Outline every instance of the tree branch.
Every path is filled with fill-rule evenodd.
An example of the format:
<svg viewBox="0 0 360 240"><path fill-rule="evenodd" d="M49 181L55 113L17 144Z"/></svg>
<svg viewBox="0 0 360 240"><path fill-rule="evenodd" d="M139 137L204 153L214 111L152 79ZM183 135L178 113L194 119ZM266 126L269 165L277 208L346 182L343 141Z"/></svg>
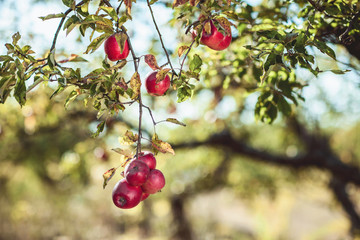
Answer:
<svg viewBox="0 0 360 240"><path fill-rule="evenodd" d="M234 153L249 157L256 161L280 166L284 166L296 169L300 169L304 168L313 167L323 170L329 170L332 174L346 183L351 182L359 186L360 186L360 171L358 167L342 163L335 155L330 156L328 152L322 152L320 148L295 157L289 157L254 148L242 141L234 138L232 136L228 131L221 132L223 133L213 135L204 141L197 141L178 144L172 144L174 149L185 148L192 148L205 145L218 147L220 146Z"/></svg>
<svg viewBox="0 0 360 240"><path fill-rule="evenodd" d="M69 8L64 14L66 15L64 16L63 16L56 31L52 44L51 49L50 47L50 52L52 52L55 48L58 35L63 24L68 14L72 11L74 10L71 8ZM77 6L74 7L78 7L84 4L84 1L82 1L75 5Z"/></svg>
<svg viewBox="0 0 360 240"><path fill-rule="evenodd" d="M354 204L351 200L346 190L346 184L343 182L335 178L334 178L330 181L329 186L329 188L333 191L334 195L343 208L345 210L351 221L351 229L354 234L356 231L360 231L360 217L359 213L356 212Z"/></svg>

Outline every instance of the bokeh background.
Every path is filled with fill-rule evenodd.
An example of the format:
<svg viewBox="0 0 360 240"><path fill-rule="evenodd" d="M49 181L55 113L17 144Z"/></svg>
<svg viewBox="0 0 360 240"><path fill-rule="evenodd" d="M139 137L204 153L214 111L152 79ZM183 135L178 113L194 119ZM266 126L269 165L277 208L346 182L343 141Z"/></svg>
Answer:
<svg viewBox="0 0 360 240"><path fill-rule="evenodd" d="M134 209L122 210L115 207L111 199L112 187L121 177L118 171L104 191L102 174L107 170L122 163L123 158L110 149L122 146L118 138L129 128L136 129L138 114L136 106L128 108L125 112L107 122L106 131L96 138L90 138L97 126L96 113L90 108L85 107L82 101L75 101L64 110L65 93L48 100L57 85L42 85L28 95L28 103L22 108L12 99L0 107L0 239L54 239L58 240L77 239L207 239L259 239L263 240L282 239L356 239L356 220L345 210L339 194L351 201L355 216L360 210L360 195L358 185L337 183L327 169L316 167L295 167L267 162L266 156L293 158L301 155L310 144L318 143L317 148L327 148L346 165L360 166L360 81L358 69L359 62L339 46L332 45L340 60L355 66L350 73L343 75L324 73L317 78L304 70L298 69L298 77L310 84L302 91L306 100L296 108L297 118L289 120L280 116L271 126L254 120L254 108L258 95L230 89L224 94L214 83L224 80L220 69L222 64L226 64L223 53L216 53L199 46L195 51L209 61L203 70L204 76L197 86L196 92L190 101L178 104L174 93L154 99L144 93L144 102L153 109L155 120L174 117L187 124L186 128L165 123L157 126L158 135L173 145L177 155L161 154L157 155L158 167L164 173L167 183L163 191L150 197ZM45 55L50 46L59 20L43 21L37 17L66 10L61 1L1 0L0 5L0 54L6 54L5 43L11 41L11 35L18 31L22 36L21 43L30 43L37 54ZM146 7L146 2L138 1L133 9L135 17L131 24L127 25L138 55L150 53L157 54L158 62L166 62ZM87 59L88 63L75 63L86 72L100 65L104 55L101 48L92 55L82 55L89 43L88 38L81 38L76 30L66 36L63 31L58 38L57 49L58 59L76 53ZM173 12L160 3L153 6L166 46L170 49L176 49L179 41L190 42L178 25L169 23ZM314 52L321 67L329 69L345 66L324 57L318 52ZM144 136L152 136L152 125L150 117L144 114ZM239 145L232 146L228 140L229 133L236 138ZM145 75L150 69L143 63L140 74ZM175 53L171 53L175 63L180 67ZM262 1L248 1L255 7ZM299 132L309 134L306 141ZM240 46L231 46L235 52ZM132 76L131 68L125 74ZM252 150L259 155L255 157L251 154Z"/></svg>

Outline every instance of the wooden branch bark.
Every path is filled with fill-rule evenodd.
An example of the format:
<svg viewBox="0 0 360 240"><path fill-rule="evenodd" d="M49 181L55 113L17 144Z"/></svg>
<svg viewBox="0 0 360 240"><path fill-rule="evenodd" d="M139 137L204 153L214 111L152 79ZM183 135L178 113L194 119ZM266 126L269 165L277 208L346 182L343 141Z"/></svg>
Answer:
<svg viewBox="0 0 360 240"><path fill-rule="evenodd" d="M346 184L343 182L335 178L333 178L329 184L329 188L333 191L334 195L338 202L339 202L351 221L351 231L353 235L360 234L360 216L358 212L357 213L356 208L354 204L351 200L346 190Z"/></svg>
<svg viewBox="0 0 360 240"><path fill-rule="evenodd" d="M360 186L360 170L358 167L343 163L335 155L331 155L327 152L322 152L321 149L315 149L306 153L293 157L289 157L272 153L267 151L255 148L249 145L240 139L234 139L229 132L226 131L219 134L215 134L206 140L204 141L194 141L176 145L172 145L174 149L185 148L192 148L204 145L215 146L220 146L227 149L232 152L244 156L252 158L253 160L265 163L289 167L297 169L310 167L314 167L323 170L328 170L335 176L345 182L351 182L359 186Z"/></svg>

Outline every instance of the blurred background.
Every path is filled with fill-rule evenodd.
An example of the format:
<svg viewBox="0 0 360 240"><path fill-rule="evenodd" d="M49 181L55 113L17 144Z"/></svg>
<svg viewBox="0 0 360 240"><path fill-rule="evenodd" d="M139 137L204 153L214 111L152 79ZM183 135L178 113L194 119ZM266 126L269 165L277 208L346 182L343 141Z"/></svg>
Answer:
<svg viewBox="0 0 360 240"><path fill-rule="evenodd" d="M341 46L333 45L338 57L348 65L337 63L316 52L319 66L326 69L353 66L352 71L344 75L323 73L318 78L299 68L296 76L309 85L301 92L306 99L297 106L295 117L287 118L279 116L271 126L255 120L254 109L258 95L236 87L223 88L230 53L212 52L201 46L193 50L204 58L203 78L197 85L194 96L184 103L176 104L176 95L171 92L165 97L153 98L144 93L144 102L152 108L156 120L174 117L187 124L186 128L165 123L157 126L158 136L173 145L176 155L164 154L157 155L158 167L166 176L166 185L162 192L150 197L134 209L120 210L113 205L111 197L112 188L121 177L118 171L104 191L102 173L124 161L112 148L127 148L120 144L119 138L129 128L135 130L138 123L137 106L131 107L108 121L105 131L98 138L90 138L97 125L96 112L85 106L80 98L64 110L65 93L48 100L57 85L42 85L28 95L28 103L22 108L12 99L0 107L0 239L159 239L204 239L208 240L227 239L305 239L354 239L360 228L359 212L360 208L359 175L360 155L360 97L358 61ZM0 5L0 54L7 54L4 44L11 41L12 34L19 31L22 36L21 43L31 45L40 58L50 47L59 19L43 21L37 17L66 10L61 1L1 0ZM156 54L159 63L166 62L144 1L138 1L133 10L136 17L128 26L137 55ZM76 30L67 35L61 31L57 45L58 60L73 53L86 58L89 62L75 64L85 72L100 66L104 55L101 48L91 55L82 54L89 43L88 37L82 39ZM189 43L189 37L183 37L184 30L174 23L169 23L173 12L160 3L153 6L167 48L175 50L179 41ZM144 115L144 136L152 136L151 117ZM230 51L241 56L241 47L248 40L231 45ZM250 1L254 8L268 5L271 1ZM151 70L142 63L141 76ZM320 159L335 159L335 167L328 163ZM176 53L172 53L173 62L179 67ZM306 155L310 162L297 164ZM131 77L132 69L128 66L125 74ZM240 61L236 71L244 71ZM310 163L318 159L320 164Z"/></svg>

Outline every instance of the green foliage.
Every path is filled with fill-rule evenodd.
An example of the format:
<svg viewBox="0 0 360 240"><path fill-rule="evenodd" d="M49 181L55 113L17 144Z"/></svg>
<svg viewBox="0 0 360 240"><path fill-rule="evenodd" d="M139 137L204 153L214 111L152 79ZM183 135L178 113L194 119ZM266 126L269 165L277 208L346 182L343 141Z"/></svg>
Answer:
<svg viewBox="0 0 360 240"><path fill-rule="evenodd" d="M207 18L229 19L238 30L233 33L235 37L231 47L222 54L214 54L208 59L201 53L189 54L201 40L199 34L191 45L180 48L179 56L184 58L179 73L171 69L173 75L172 83L177 92L178 102L187 101L193 94L196 84L190 83L190 79L211 81L212 77L208 71L200 71L203 65L209 71L213 62L219 61L223 68L217 70L221 79L221 70L227 76L223 86L227 88L235 81L245 82L240 87L250 92L257 91L263 92L259 98L255 110L255 118L271 123L276 119L278 110L286 116L292 113L289 101L297 104L296 98L302 99L300 91L304 86L294 74L294 70L299 67L307 69L316 76L323 71L318 66L311 50L316 48L336 61L336 56L332 47L319 36L323 28L329 26L346 26L356 13L357 5L350 3L346 4L340 1L335 1L331 4L314 5L287 1L264 4L256 8L241 2L233 1L224 2L208 1L202 3L179 1L174 4L174 15L189 30L192 26L201 32L202 27L194 16L200 13ZM12 93L21 106L26 103L26 81L33 79L35 85L49 81L57 81L59 86L53 95L60 93L64 89L72 85L76 88L66 100L65 107L77 96L82 95L86 102L92 102L101 116L103 112L115 113L126 108L118 98L135 100L139 93L138 84L124 79L120 71L126 64L125 60L113 65L104 61L103 68L96 69L84 76L80 74L79 70L62 66L65 62L56 60L55 44L43 59L35 59L30 46L19 47L20 33L15 33L12 43L7 43L8 55L1 56L0 100L3 104ZM62 2L69 8L65 13L50 14L40 18L44 20L62 18L60 26L68 34L77 27L84 38L87 29L91 29L90 42L84 53L90 54L96 51L110 35L121 30L123 34L126 29L122 27L131 17L131 2L127 2L125 11L120 11L105 1L100 2L95 12L89 12L89 1L76 2L71 0ZM279 73L292 75L291 81L282 78ZM330 69L333 73L342 74L347 70ZM188 70L183 70L184 60L188 58ZM69 62L85 60L77 57L69 58ZM323 21L323 16L327 17L329 21ZM223 65L228 59L229 65ZM300 25L294 23L301 20Z"/></svg>

